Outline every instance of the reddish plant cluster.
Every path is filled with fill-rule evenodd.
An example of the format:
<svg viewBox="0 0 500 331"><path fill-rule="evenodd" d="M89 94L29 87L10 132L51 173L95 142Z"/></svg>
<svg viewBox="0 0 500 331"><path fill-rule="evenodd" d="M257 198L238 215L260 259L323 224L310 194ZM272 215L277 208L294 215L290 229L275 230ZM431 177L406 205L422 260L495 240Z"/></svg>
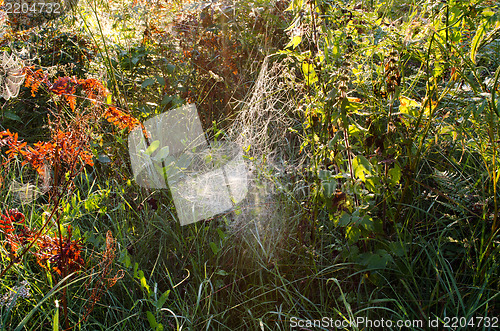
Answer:
<svg viewBox="0 0 500 331"><path fill-rule="evenodd" d="M68 103L74 112L76 108L76 96L77 88L81 88L87 98L95 104L107 97L109 93L102 83L96 79L92 78L84 79L78 79L74 77L59 77L52 83L41 69L34 71L34 67L29 67L24 69L25 77L25 86L30 88L33 97L43 83L49 91L56 95L62 96Z"/></svg>
<svg viewBox="0 0 500 331"><path fill-rule="evenodd" d="M93 166L93 155L89 150L87 138L79 131L70 129L66 133L59 130L53 134L52 140L48 142L38 142L31 146L27 146L27 143L19 140L17 133L12 133L8 130L0 132L0 146L8 146L6 153L8 157L6 162L19 155L24 159L22 164L30 164L40 175L44 175L45 169L45 165L63 164L70 166L79 161L84 164Z"/></svg>
<svg viewBox="0 0 500 331"><path fill-rule="evenodd" d="M49 91L57 95L62 95L67 102L70 106L70 108L74 111L76 107L76 98L75 94L78 83L78 80L74 77L60 77L49 87Z"/></svg>
<svg viewBox="0 0 500 331"><path fill-rule="evenodd" d="M83 266L84 262L81 256L81 240L71 240L72 234L71 225L67 229L67 236L61 240L58 236L37 236L35 232L24 224L25 217L21 212L16 209L10 209L3 213L0 213L0 232L4 234L4 239L9 248L11 256L15 257L20 247L25 247L30 243L34 249L33 254L37 259L37 263L44 268L48 268L47 261L54 271L61 275L64 267L66 274L78 271Z"/></svg>
<svg viewBox="0 0 500 331"><path fill-rule="evenodd" d="M67 274L78 271L85 264L81 256L81 251L82 245L81 240L72 240L72 231L71 226L68 226L67 231L67 236L61 240L58 236L53 237L47 236L40 237L38 248L35 253L38 264L44 268L47 268L47 261L51 266L53 271L60 275Z"/></svg>
<svg viewBox="0 0 500 331"><path fill-rule="evenodd" d="M40 86L45 86L48 92L58 96L62 96L67 102L72 110L76 112L76 94L78 90L84 95L82 99L89 100L94 106L87 115L77 112L77 119L69 123L60 124L60 115L57 127L51 131L52 140L44 142L38 142L31 146L19 139L17 133L13 133L8 130L0 132L0 147L6 146L7 162L17 156L22 156L23 164L29 164L41 175L45 174L46 165L53 166L58 163L68 167L78 163L93 166L93 155L90 150L88 128L100 118L104 117L108 122L112 123L120 129L126 129L131 130L141 124L136 118L115 107L106 105L103 101L110 94L100 81L94 78L80 79L73 77L59 77L53 83L49 80L48 76L42 69L36 70L32 67L28 67L24 69L25 75L25 86L31 88L31 93L34 97ZM68 128L65 132L60 129L63 125Z"/></svg>
<svg viewBox="0 0 500 331"><path fill-rule="evenodd" d="M108 122L112 123L120 129L122 130L125 129L132 130L137 126L141 125L140 121L128 114L120 110L115 107L109 106L105 112L104 115Z"/></svg>
<svg viewBox="0 0 500 331"><path fill-rule="evenodd" d="M10 209L0 215L0 232L4 233L5 240L9 247L11 254L15 255L19 247L26 244L32 237L32 232L23 224L25 220L25 216L20 212L16 209ZM22 223L22 227L17 227L14 225L21 225Z"/></svg>

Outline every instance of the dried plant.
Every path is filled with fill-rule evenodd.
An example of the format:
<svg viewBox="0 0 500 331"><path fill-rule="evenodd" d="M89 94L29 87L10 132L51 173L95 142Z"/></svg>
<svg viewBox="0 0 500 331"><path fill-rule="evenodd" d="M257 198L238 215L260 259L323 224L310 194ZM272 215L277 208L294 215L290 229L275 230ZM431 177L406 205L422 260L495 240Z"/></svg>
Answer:
<svg viewBox="0 0 500 331"><path fill-rule="evenodd" d="M117 281L124 277L124 270L118 270L113 276L113 264L116 254L116 239L113 238L111 231L108 231L106 237L106 247L100 262L90 271L96 277L92 277L85 285L87 292L89 293L87 302L84 308L85 313L80 322L80 323L85 321L93 310L95 305L106 291L110 288L115 285Z"/></svg>
<svg viewBox="0 0 500 331"><path fill-rule="evenodd" d="M25 220L25 216L20 212L16 209L10 209L0 215L0 232L4 233L4 238L6 243L9 247L11 258L15 258L19 248L25 245L29 242L33 235L32 231L23 224Z"/></svg>
<svg viewBox="0 0 500 331"><path fill-rule="evenodd" d="M47 236L40 237L38 244L37 243L38 248L34 254L37 258L38 264L47 270L49 264L52 270L61 276L64 274L68 274L79 271L84 266L84 262L81 256L81 249L82 245L81 240L72 240L72 231L71 226L68 226L66 238L61 238L57 236L53 237Z"/></svg>

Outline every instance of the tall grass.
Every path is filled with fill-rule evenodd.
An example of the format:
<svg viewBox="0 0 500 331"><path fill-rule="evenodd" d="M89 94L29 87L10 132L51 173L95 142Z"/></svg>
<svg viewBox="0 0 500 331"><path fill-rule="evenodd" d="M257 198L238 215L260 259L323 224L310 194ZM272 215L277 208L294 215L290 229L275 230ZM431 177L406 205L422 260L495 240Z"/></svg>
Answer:
<svg viewBox="0 0 500 331"><path fill-rule="evenodd" d="M77 72L100 78L111 92L108 102L128 111L142 121L182 104L198 100L208 137L241 143L248 167L249 193L241 206L212 219L180 227L170 191L143 189L134 182L127 155L127 132L98 120L89 135L95 162L70 179L75 189L60 192L57 206L29 167L19 158L3 164L0 174L0 212L16 207L26 216L25 225L38 230L47 221L48 213L57 209L58 221L47 223L55 232L72 226L74 238L82 239L84 263L80 271L62 277L38 264L36 258L27 254L17 262L4 237L0 233L2 270L11 263L0 283L0 329L66 329L67 325L84 330L289 330L294 322L308 329L330 330L331 326L307 323L325 318L349 322L347 330L374 329L353 320L423 321L406 329L428 330L430 321L438 320L441 328L450 318L463 317L468 321L498 316L499 279L498 274L498 92L498 3L435 3L427 1L383 2L298 1L214 3L195 8L194 4L175 3L179 16L167 16L158 4L136 2L122 5L82 1L72 16L58 21L55 29L41 29L26 42L38 47L77 51L69 55L95 53L95 57L77 63L81 71L52 57L34 61L43 68L65 76ZM1 128L20 131L20 137L30 143L47 131L43 118L59 103L45 91L34 97L24 88L19 98L3 104ZM39 187L38 195L22 202L11 185L14 181ZM18 294L20 284L28 284L30 296ZM19 114L20 121L3 115L7 112ZM37 124L33 130L22 127L24 122ZM470 324L455 329L470 330ZM56 35L59 27L65 38ZM490 329L484 324L474 329Z"/></svg>

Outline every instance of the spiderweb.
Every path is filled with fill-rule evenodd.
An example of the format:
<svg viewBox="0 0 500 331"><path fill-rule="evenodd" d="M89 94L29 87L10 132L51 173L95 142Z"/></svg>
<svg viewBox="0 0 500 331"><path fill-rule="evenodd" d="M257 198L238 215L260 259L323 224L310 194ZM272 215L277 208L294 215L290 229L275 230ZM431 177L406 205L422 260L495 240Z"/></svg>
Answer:
<svg viewBox="0 0 500 331"><path fill-rule="evenodd" d="M292 136L288 130L296 124L291 115L296 108L290 87L287 83L288 70L282 63L276 62L270 63L270 57L265 57L258 77L247 101L243 101L242 109L238 114L230 131L230 139L242 147L249 150L248 155L255 158L266 158L265 162L279 171L291 170L304 162L305 158L292 160L294 142L291 141Z"/></svg>
<svg viewBox="0 0 500 331"><path fill-rule="evenodd" d="M144 127L133 130L129 136L129 151L135 180L140 186L156 189L170 188L180 224L184 225L213 217L217 215L233 209L239 204L234 228L244 227L253 219L257 229L269 227L270 223L281 217L287 217L281 208L275 209L282 201L278 201L276 192L282 185L279 178L304 163L302 159L293 159L292 156L297 154L294 148L297 142L288 130L295 124L291 113L296 108L283 75L285 67L278 63L270 64L267 58L263 64L255 86L229 129L224 143L209 143L206 139L195 105L186 105L156 116L144 122ZM251 196L247 198L248 188L250 188ZM280 229L273 227L278 233Z"/></svg>
<svg viewBox="0 0 500 331"><path fill-rule="evenodd" d="M24 75L22 71L23 66L20 60L13 54L9 55L3 50L0 55L0 96L7 100L16 97L24 80Z"/></svg>
<svg viewBox="0 0 500 331"><path fill-rule="evenodd" d="M289 176L301 169L306 161L306 156L297 157L300 140L289 129L300 125L293 115L297 106L293 94L293 86L289 85L290 75L285 64L275 61L271 61L270 57L266 57L262 64L259 75L247 100L242 102L241 110L236 117L229 131L229 139L233 141L245 151L247 157L252 161L249 165L250 170L247 176L248 184L248 193L245 200L240 204L241 208L235 215L231 227L234 232L240 234L256 245L262 256L269 262L277 257L279 244L283 241L289 232L291 223L301 217L295 202L298 194L294 187L289 185L292 181Z"/></svg>

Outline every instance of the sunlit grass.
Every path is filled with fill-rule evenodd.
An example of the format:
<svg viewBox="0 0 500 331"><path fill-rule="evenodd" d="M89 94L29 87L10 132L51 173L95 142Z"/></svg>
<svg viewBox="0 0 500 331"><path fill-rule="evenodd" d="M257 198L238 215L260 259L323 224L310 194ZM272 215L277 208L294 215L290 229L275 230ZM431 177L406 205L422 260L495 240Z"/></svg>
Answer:
<svg viewBox="0 0 500 331"><path fill-rule="evenodd" d="M43 236L65 235L71 225L74 240L81 239L83 264L75 274L59 275L52 267L39 265L36 244L26 253L11 251L4 218L0 228L2 272L8 268L0 283L0 329L29 330L72 327L84 330L289 330L292 321L377 319L423 321L423 331L431 320L458 317L495 317L499 308L497 193L498 143L498 85L498 2L463 5L424 1L388 2L295 2L287 12L288 1L241 1L230 3L111 1L81 0L73 12L17 39L3 40L4 50L28 47L31 58L23 61L47 73L47 83L32 95L30 88L22 88L19 97L4 101L0 115L0 132L8 128L31 146L38 141L50 141L50 129L77 117L111 105L142 122L181 104L196 101L208 138L239 143L245 152L249 186L246 199L232 211L181 228L170 191L146 189L135 184L128 155L128 131L100 117L88 125L87 140L94 159L73 173L58 162L43 177L21 153L7 161L8 140L1 140L0 214L16 207L26 218L17 228L39 229L47 223ZM60 76L78 79L95 78L110 92L97 103L80 98L74 111L51 84ZM62 190L52 186L54 177L66 184ZM29 289L29 296L13 294L23 286ZM487 27L484 38L476 34L479 27ZM39 193L21 195L21 188ZM351 330L371 329L352 325ZM74 94L82 94L80 85Z"/></svg>

